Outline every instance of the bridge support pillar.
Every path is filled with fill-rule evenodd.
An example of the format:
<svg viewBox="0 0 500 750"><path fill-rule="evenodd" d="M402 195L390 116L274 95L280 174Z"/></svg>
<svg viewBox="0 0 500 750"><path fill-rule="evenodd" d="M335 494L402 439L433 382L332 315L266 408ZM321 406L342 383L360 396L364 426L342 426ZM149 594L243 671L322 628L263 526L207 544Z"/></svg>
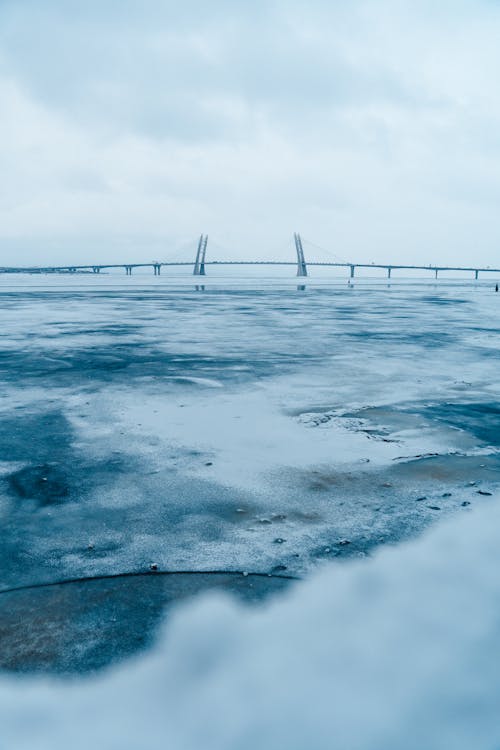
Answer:
<svg viewBox="0 0 500 750"><path fill-rule="evenodd" d="M475 270L475 280L478 280L479 270Z"/></svg>
<svg viewBox="0 0 500 750"><path fill-rule="evenodd" d="M435 272L435 277L437 280L438 276L438 270L436 267Z"/></svg>
<svg viewBox="0 0 500 750"><path fill-rule="evenodd" d="M392 268L390 267L388 267L387 272L387 276L390 280L391 276Z"/></svg>
<svg viewBox="0 0 500 750"><path fill-rule="evenodd" d="M304 254L301 238L299 234L295 232L294 238L297 255L297 277L308 277L307 267L305 259Z"/></svg>
<svg viewBox="0 0 500 750"><path fill-rule="evenodd" d="M355 267L356 266L352 265L350 267L350 278L354 278L355 272Z"/></svg>
<svg viewBox="0 0 500 750"><path fill-rule="evenodd" d="M159 276L161 272L161 265L159 264L154 264L153 268L154 270L154 275L158 275Z"/></svg>
<svg viewBox="0 0 500 750"><path fill-rule="evenodd" d="M195 263L193 273L193 275L202 276L206 275L205 268L205 259L207 247L208 239L208 235L204 235L202 234L199 239Z"/></svg>
<svg viewBox="0 0 500 750"><path fill-rule="evenodd" d="M125 266L126 275L132 275L132 266Z"/></svg>

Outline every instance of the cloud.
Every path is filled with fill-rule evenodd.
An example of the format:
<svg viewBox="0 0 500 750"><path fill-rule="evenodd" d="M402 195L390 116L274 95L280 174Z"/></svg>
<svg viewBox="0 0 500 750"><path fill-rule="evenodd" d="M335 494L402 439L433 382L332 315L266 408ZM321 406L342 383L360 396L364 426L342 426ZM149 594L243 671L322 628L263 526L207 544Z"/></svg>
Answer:
<svg viewBox="0 0 500 750"><path fill-rule="evenodd" d="M0 234L5 264L11 259L75 262L97 250L111 260L141 258L196 237L202 230L218 237L238 255L275 256L294 230L344 256L359 260L466 262L471 260L494 265L500 236L495 209L500 196L499 160L500 104L497 92L499 5L494 2L465 0L435 4L374 0L289 2L172 2L125 0L117 3L6 0L0 6L0 157L3 179L0 188Z"/></svg>

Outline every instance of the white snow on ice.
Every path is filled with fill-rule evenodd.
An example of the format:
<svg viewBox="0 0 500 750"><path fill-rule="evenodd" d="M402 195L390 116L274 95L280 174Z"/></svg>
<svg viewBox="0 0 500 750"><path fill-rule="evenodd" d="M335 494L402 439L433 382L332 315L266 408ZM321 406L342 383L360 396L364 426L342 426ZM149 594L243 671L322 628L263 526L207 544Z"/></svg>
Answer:
<svg viewBox="0 0 500 750"><path fill-rule="evenodd" d="M305 750L423 750L495 750L500 745L500 675L496 656L500 648L500 494L480 507L433 528L417 541L379 550L373 558L340 565L330 564L263 609L251 609L214 593L178 608L152 653L79 684L43 679L0 679L0 747L10 750L89 750L201 750Z"/></svg>

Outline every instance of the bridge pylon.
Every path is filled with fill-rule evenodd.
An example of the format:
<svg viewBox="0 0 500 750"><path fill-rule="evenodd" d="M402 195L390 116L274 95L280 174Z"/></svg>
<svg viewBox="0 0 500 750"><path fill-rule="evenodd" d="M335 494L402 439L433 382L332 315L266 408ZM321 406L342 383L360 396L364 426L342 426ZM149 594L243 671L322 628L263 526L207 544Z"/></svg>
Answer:
<svg viewBox="0 0 500 750"><path fill-rule="evenodd" d="M200 275L206 275L205 270L205 259L207 247L208 239L208 235L205 235L201 252L200 267Z"/></svg>
<svg viewBox="0 0 500 750"><path fill-rule="evenodd" d="M194 267L193 271L193 275L206 275L205 268L205 259L208 240L208 235L204 235L202 234L199 239Z"/></svg>
<svg viewBox="0 0 500 750"><path fill-rule="evenodd" d="M307 277L308 273L301 239L300 234L294 232L294 238L297 255L297 277Z"/></svg>

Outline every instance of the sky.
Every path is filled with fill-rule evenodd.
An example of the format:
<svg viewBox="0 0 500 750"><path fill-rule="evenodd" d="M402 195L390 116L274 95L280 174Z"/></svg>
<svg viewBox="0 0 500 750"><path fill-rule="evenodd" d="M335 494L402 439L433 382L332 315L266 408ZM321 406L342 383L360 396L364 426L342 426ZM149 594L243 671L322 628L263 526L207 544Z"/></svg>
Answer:
<svg viewBox="0 0 500 750"><path fill-rule="evenodd" d="M496 0L349 0L245 0L184 0L0 0L0 265L192 259L200 232L210 235L208 257L293 259L293 232L301 232L308 260L336 258L357 262L448 263L500 266L500 2Z"/></svg>

